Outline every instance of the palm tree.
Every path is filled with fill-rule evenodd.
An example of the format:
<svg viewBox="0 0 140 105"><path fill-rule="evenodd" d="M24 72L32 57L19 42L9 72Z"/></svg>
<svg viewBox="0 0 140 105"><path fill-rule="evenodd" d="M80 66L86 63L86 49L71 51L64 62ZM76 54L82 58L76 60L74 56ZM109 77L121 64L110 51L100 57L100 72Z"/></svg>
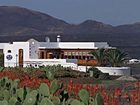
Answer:
<svg viewBox="0 0 140 105"><path fill-rule="evenodd" d="M105 64L106 54L105 53L105 49L98 49L89 53L92 54L95 59L96 59L98 67L99 66L104 66Z"/></svg>
<svg viewBox="0 0 140 105"><path fill-rule="evenodd" d="M111 51L110 49L107 55L109 64L113 67L118 67L122 66L127 59L127 54L123 52L119 51L121 50L116 49L112 49Z"/></svg>

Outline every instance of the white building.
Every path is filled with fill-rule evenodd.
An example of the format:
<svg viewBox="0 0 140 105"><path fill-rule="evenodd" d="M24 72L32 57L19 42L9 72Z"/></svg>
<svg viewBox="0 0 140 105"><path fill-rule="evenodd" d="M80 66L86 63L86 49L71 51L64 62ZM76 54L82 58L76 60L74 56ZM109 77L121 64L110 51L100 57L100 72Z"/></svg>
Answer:
<svg viewBox="0 0 140 105"><path fill-rule="evenodd" d="M99 48L103 48L107 49L112 48L106 43L108 42L61 42L60 36L57 36L57 42L50 42L49 38L46 38L46 42L39 42L33 39L31 39L26 42L22 42L4 43L0 43L0 52L1 50L4 54L4 66L6 67L11 66L9 67L22 66L20 67L32 66L37 67L43 65L53 65L60 64L63 66L67 67L71 67L75 69L79 67L77 66L94 65L96 62L91 54L88 53Z"/></svg>

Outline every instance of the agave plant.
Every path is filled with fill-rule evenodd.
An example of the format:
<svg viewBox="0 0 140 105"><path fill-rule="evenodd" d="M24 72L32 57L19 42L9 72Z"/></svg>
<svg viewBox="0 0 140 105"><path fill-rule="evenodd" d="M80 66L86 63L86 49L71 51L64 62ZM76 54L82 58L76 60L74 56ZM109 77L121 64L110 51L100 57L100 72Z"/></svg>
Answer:
<svg viewBox="0 0 140 105"><path fill-rule="evenodd" d="M107 53L108 59L109 64L113 67L118 67L122 66L127 59L127 54L124 52L122 52L118 49L111 49L113 50L109 50L108 55Z"/></svg>
<svg viewBox="0 0 140 105"><path fill-rule="evenodd" d="M105 64L106 58L106 52L105 54L106 50L104 49L98 49L96 50L91 52L91 53L94 57L96 59L98 67L99 66L105 66L106 62Z"/></svg>

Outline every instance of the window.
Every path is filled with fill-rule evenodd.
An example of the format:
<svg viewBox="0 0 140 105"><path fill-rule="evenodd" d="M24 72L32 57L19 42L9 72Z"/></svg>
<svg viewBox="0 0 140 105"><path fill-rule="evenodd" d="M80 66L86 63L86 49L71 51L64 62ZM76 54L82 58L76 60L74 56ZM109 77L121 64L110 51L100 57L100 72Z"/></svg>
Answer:
<svg viewBox="0 0 140 105"><path fill-rule="evenodd" d="M64 52L64 55L67 55L67 52Z"/></svg>
<svg viewBox="0 0 140 105"><path fill-rule="evenodd" d="M8 50L8 53L11 53L11 50Z"/></svg>
<svg viewBox="0 0 140 105"><path fill-rule="evenodd" d="M78 56L74 56L76 57L77 60L78 58Z"/></svg>
<svg viewBox="0 0 140 105"><path fill-rule="evenodd" d="M77 53L76 51L75 55L79 55L78 51Z"/></svg>
<svg viewBox="0 0 140 105"><path fill-rule="evenodd" d="M65 54L64 59L67 59L67 56Z"/></svg>
<svg viewBox="0 0 140 105"><path fill-rule="evenodd" d="M72 60L73 59L76 57L72 56Z"/></svg>
<svg viewBox="0 0 140 105"><path fill-rule="evenodd" d="M88 61L89 57L89 56L87 56L86 58Z"/></svg>
<svg viewBox="0 0 140 105"><path fill-rule="evenodd" d="M82 55L82 52L79 52L79 55Z"/></svg>
<svg viewBox="0 0 140 105"><path fill-rule="evenodd" d="M72 52L72 55L75 55L75 52Z"/></svg>
<svg viewBox="0 0 140 105"><path fill-rule="evenodd" d="M40 54L40 58L43 59L44 59L44 52L41 52Z"/></svg>
<svg viewBox="0 0 140 105"><path fill-rule="evenodd" d="M68 59L71 59L71 56L68 56Z"/></svg>
<svg viewBox="0 0 140 105"><path fill-rule="evenodd" d="M0 49L0 53L3 53L3 49Z"/></svg>
<svg viewBox="0 0 140 105"><path fill-rule="evenodd" d="M83 60L84 59L87 57L83 56Z"/></svg>

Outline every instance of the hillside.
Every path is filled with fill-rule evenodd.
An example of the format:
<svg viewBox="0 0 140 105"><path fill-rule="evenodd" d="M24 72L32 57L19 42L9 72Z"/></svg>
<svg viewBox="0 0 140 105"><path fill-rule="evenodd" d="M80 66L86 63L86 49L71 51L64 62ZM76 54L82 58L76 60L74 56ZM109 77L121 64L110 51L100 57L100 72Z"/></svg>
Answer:
<svg viewBox="0 0 140 105"><path fill-rule="evenodd" d="M0 9L0 35L25 35L29 34L30 35L34 35L43 34L43 33L59 29L59 31L62 31L64 27L65 27L69 24L63 21L50 16L49 15L38 12L24 8L17 7L1 6Z"/></svg>
<svg viewBox="0 0 140 105"><path fill-rule="evenodd" d="M46 14L36 11L31 10L24 8L13 6L0 6L0 42L5 42L21 40L27 40L32 37L35 38L40 41L43 41L46 36L50 37L52 41L55 41L55 38L57 34L61 34L63 42L64 41L106 41L112 46L116 46L126 51L130 54L131 57L136 58L140 58L140 54L139 56L140 51L139 46L140 48L140 40L139 42L140 36L140 23L128 24L126 25L114 26L100 22L93 20L87 20L79 24L70 24L62 20L58 19Z"/></svg>

